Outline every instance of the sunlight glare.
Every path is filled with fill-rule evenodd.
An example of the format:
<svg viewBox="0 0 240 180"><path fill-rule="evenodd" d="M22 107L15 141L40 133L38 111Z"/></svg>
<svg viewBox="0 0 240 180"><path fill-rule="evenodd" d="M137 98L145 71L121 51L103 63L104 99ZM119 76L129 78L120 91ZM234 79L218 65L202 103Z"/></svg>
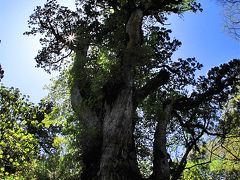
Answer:
<svg viewBox="0 0 240 180"><path fill-rule="evenodd" d="M75 34L72 34L68 35L66 39L67 39L68 42L73 42L76 38Z"/></svg>

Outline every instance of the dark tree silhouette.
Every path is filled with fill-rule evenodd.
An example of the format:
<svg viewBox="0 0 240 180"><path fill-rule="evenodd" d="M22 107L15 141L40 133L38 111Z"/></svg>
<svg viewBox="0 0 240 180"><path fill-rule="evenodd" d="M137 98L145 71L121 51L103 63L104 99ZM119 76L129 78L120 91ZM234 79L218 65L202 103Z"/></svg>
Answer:
<svg viewBox="0 0 240 180"><path fill-rule="evenodd" d="M1 63L0 65L0 83L1 81L1 80L4 76L4 71L1 66Z"/></svg>

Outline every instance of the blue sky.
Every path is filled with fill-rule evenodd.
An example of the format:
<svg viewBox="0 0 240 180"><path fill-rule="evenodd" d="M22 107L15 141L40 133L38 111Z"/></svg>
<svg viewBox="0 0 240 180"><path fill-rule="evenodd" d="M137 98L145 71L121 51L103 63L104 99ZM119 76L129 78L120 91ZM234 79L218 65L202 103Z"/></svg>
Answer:
<svg viewBox="0 0 240 180"><path fill-rule="evenodd" d="M28 31L28 26L27 22L35 7L43 4L46 0L0 0L0 39L2 42L0 45L0 63L5 71L5 76L3 80L4 85L11 87L12 86L20 89L23 94L30 95L32 101L36 103L42 98L47 95L47 91L42 89L44 85L49 84L49 80L52 76L48 74L43 70L35 67L36 64L34 58L41 47L38 41L39 37L29 36L23 36L23 32ZM204 10L202 13L185 13L183 17L171 16L168 22L172 24L168 27L173 29L173 37L183 42L182 43L182 47L173 55L175 59L179 58L196 57L196 59L204 65L204 69L200 73L205 74L212 67L228 61L234 58L240 58L240 43L234 40L223 31L223 20L221 6L216 3L216 0L200 0L201 3ZM67 5L72 2L73 4L75 0L59 0L63 5Z"/></svg>
<svg viewBox="0 0 240 180"><path fill-rule="evenodd" d="M174 56L175 58L180 57L184 58L191 57L196 57L196 59L204 65L202 73L204 73L212 67L228 61L235 58L240 58L240 43L235 40L226 33L224 32L223 23L222 6L215 0L200 0L204 12L199 12L195 14L189 12L185 13L183 18L179 18L176 16L172 16L169 20L172 24L173 36L182 42L181 48L176 52Z"/></svg>

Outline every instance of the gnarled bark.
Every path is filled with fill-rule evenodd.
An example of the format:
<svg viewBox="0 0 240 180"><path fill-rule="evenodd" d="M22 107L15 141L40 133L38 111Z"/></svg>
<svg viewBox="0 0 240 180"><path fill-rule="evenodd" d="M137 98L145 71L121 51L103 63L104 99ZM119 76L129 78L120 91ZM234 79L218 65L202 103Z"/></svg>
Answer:
<svg viewBox="0 0 240 180"><path fill-rule="evenodd" d="M126 26L126 32L129 37L122 61L122 66L119 75L122 82L116 95L114 98L110 98L111 102L107 98L103 99L104 105L104 109L101 115L98 114L96 109L87 107L84 103L82 103L84 97L82 97L78 85L73 85L71 92L71 99L73 107L83 125L82 140L81 139L82 147L82 157L84 165L83 173L81 178L84 180L93 179L108 180L123 180L142 179L138 167L135 146L133 139L133 118L135 110L133 104L133 84L134 72L133 74L134 63L138 60L136 49L141 46L141 39L142 37L141 26L143 15L143 11L136 9L131 13Z"/></svg>
<svg viewBox="0 0 240 180"><path fill-rule="evenodd" d="M138 48L141 46L141 42L142 34L141 29L143 14L142 10L136 9L131 13L126 26L126 32L129 36L129 40L122 61L122 71L120 75L123 82L122 88L119 93L115 100L110 104L106 104L106 111L105 116L103 120L103 136L102 153L100 167L99 176L101 180L120 180L141 179L140 173L138 168L135 147L133 140L133 111L135 110L133 106L133 71L134 64L137 60L136 48Z"/></svg>
<svg viewBox="0 0 240 180"><path fill-rule="evenodd" d="M132 97L132 89L123 89L112 106L112 108L108 108L104 119L103 126L103 137L102 152L100 168L99 174L102 180L107 179L111 180L111 179L115 180L122 179L136 179L140 178L139 175L139 171L137 166L136 155L133 142L132 141L132 134L133 130L132 123L132 119L133 115L132 114L133 110Z"/></svg>

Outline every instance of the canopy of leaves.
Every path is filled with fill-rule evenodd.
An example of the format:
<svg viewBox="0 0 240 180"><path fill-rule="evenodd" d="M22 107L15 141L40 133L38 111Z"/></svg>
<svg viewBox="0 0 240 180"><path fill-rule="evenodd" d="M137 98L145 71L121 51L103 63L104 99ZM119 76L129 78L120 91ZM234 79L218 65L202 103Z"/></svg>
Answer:
<svg viewBox="0 0 240 180"><path fill-rule="evenodd" d="M1 85L0 94L1 101L0 108L0 112L1 126L0 124L1 131L0 138L1 142L0 149L1 173L13 173L18 170L21 170L24 165L32 159L36 154L39 150L38 144L38 139L33 135L35 134L28 133L27 128L27 122L31 120L27 118L33 107L31 103L27 102L26 97L20 97L20 93L19 90L11 88L9 89ZM37 126L36 122L32 122L32 124Z"/></svg>
<svg viewBox="0 0 240 180"><path fill-rule="evenodd" d="M59 127L53 126L46 128L44 121L45 116L51 112L51 104L46 103L42 102L37 106L30 102L29 101L27 96L22 96L19 90L2 86L0 88L0 153L1 178L2 177L9 174L22 171L28 164L42 152L46 152L50 153L52 149L52 145L54 138L59 131Z"/></svg>

